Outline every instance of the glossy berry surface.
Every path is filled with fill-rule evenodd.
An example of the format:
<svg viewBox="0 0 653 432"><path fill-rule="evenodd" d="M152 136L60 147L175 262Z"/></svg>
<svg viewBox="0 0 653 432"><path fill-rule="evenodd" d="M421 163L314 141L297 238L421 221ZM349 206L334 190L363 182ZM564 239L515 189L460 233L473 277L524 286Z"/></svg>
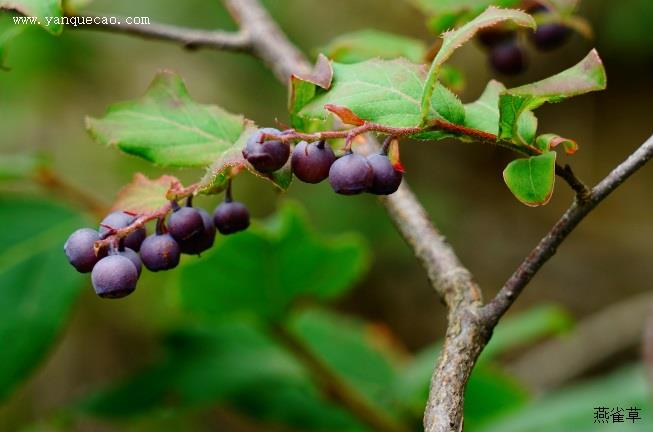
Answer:
<svg viewBox="0 0 653 432"><path fill-rule="evenodd" d="M137 271L137 274L140 276L142 269L142 262L140 257L138 253L131 249L127 248L118 252L115 254L123 256L129 259L134 265Z"/></svg>
<svg viewBox="0 0 653 432"><path fill-rule="evenodd" d="M147 237L144 241L141 247L140 254L143 265L152 272L171 269L178 265L181 251L178 243L169 233L164 234L154 234Z"/></svg>
<svg viewBox="0 0 653 432"><path fill-rule="evenodd" d="M168 231L173 238L179 242L189 239L195 235L201 233L204 229L203 219L199 211L192 207L182 207L176 209L170 216L168 222Z"/></svg>
<svg viewBox="0 0 653 432"><path fill-rule="evenodd" d="M379 195L388 195L394 193L398 188L402 180L403 175L402 172L395 169L388 157L382 154L373 154L367 158L373 172L373 180L372 185L368 190L368 192Z"/></svg>
<svg viewBox="0 0 653 432"><path fill-rule="evenodd" d="M569 27L558 23L549 23L538 26L537 30L531 34L531 39L533 43L539 50L548 51L558 48L564 44L571 35L571 31Z"/></svg>
<svg viewBox="0 0 653 432"><path fill-rule="evenodd" d="M249 212L245 205L236 201L225 201L216 208L214 212L213 219L215 226L221 234L232 234L246 229L250 223Z"/></svg>
<svg viewBox="0 0 653 432"><path fill-rule="evenodd" d="M120 298L129 294L135 290L138 278L138 274L136 268L130 259L124 256L118 255L109 255L98 262L93 269L91 276L93 286L97 295L104 298Z"/></svg>
<svg viewBox="0 0 653 432"><path fill-rule="evenodd" d="M294 175L302 181L308 183L319 183L328 177L330 168L336 159L332 149L322 141L308 144L306 141L301 141L295 147L292 154L291 164Z"/></svg>
<svg viewBox="0 0 653 432"><path fill-rule="evenodd" d="M203 229L192 237L179 243L180 248L182 253L191 254L199 254L210 248L214 242L216 233L216 229L212 219L208 212L203 209L198 208L198 212L199 212L203 222Z"/></svg>
<svg viewBox="0 0 653 432"><path fill-rule="evenodd" d="M373 173L372 168L368 161L365 157L353 153L349 153L336 160L331 166L329 173L329 182L336 193L347 195L359 194L365 191L372 186L373 178Z"/></svg>
<svg viewBox="0 0 653 432"><path fill-rule="evenodd" d="M134 221L135 217L121 211L115 211L106 216L101 222L99 230L100 237L103 238L109 231L108 227L119 229L129 226ZM145 227L141 227L134 231L124 238L124 246L132 249L135 251L139 251L141 244L147 235Z"/></svg>
<svg viewBox="0 0 653 432"><path fill-rule="evenodd" d="M520 46L514 42L504 42L491 49L490 56L490 62L493 68L498 72L507 75L515 75L524 71L526 66L526 55Z"/></svg>
<svg viewBox="0 0 653 432"><path fill-rule="evenodd" d="M250 136L242 153L249 163L258 171L262 173L270 173L282 168L290 156L290 148L289 144L278 140L270 140L261 142L261 138L263 134L271 134L278 135L282 132L273 128L262 128Z"/></svg>
<svg viewBox="0 0 653 432"><path fill-rule="evenodd" d="M64 251L71 265L80 273L89 273L102 256L96 256L94 250L94 243L100 239L97 231L89 228L83 228L77 230L71 234L64 245Z"/></svg>

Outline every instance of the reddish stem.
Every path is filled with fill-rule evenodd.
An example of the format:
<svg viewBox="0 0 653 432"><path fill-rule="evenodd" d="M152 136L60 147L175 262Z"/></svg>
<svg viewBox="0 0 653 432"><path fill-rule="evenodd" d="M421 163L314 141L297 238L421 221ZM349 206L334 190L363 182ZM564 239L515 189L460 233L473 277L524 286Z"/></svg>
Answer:
<svg viewBox="0 0 653 432"><path fill-rule="evenodd" d="M156 219L164 219L173 208L173 204L177 202L173 200L168 202L159 208L153 211L141 214L128 226L120 229L114 229L111 234L95 243L95 250L98 251L118 242L123 238L138 229L144 226L149 222ZM175 190L174 195L175 199L180 199L192 196L199 186L199 183L195 183L185 188L182 188Z"/></svg>

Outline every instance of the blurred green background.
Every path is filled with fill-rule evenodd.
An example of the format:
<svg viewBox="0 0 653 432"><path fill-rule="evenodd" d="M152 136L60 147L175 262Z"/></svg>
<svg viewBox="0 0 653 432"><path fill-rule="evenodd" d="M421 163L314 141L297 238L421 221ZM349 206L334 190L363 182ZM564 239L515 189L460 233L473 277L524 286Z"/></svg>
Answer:
<svg viewBox="0 0 653 432"><path fill-rule="evenodd" d="M6 62L11 70L0 72L0 155L40 152L51 158L51 168L68 182L108 204L138 170L153 178L164 172L145 162L93 143L84 130L84 115L101 116L108 105L141 95L158 69L171 69L183 76L195 101L217 104L267 125L286 121L286 89L256 60L245 55L208 51L187 52L172 44L79 29L66 31L58 38L34 27L9 45ZM529 72L516 78L497 77L510 86L538 80L573 65L595 46L605 62L609 80L608 90L538 110L541 128L577 139L580 149L570 162L579 176L593 185L651 134L650 100L653 96L653 37L649 27L653 16L653 3L647 0L607 1L583 1L579 13L591 21L597 36L592 42L576 35L560 50L544 54L532 51ZM560 182L549 206L533 209L518 203L502 183L501 171L513 156L500 149L454 141L405 143L401 148L406 177L434 220L480 283L489 299L568 205L573 194ZM120 301L103 301L94 295L87 280L55 345L29 380L0 404L0 430L13 431L52 416L53 412L110 381L126 376L161 355L160 336L181 321L179 275L180 271L146 276L132 296ZM335 302L334 309L362 319L402 356L400 363L441 338L446 323L444 310L422 271L373 196L345 197L333 194L327 183L313 186L296 182L283 198L267 185L243 174L235 183L235 195L248 205L254 217L263 221L290 199L301 203L314 230L326 236L358 232L371 252L369 267L346 295ZM650 290L653 230L652 170L648 166L590 215L525 291L509 315L513 316L542 303L562 305L575 322L612 304ZM342 33L371 27L432 42L424 17L406 2L379 0L332 1L280 0L263 2L291 39L308 54ZM235 28L224 9L215 1L95 0L87 9L97 13L151 17L155 21L201 28ZM33 219L12 220L16 198L42 193L37 186L13 181L1 184L0 229L5 237L58 217L56 208L33 209ZM465 73L467 85L460 97L466 102L476 98L492 75L482 49L471 43L454 56L452 63ZM248 430L220 409L200 413L201 423L175 422L170 413L159 430ZM639 349L632 345L594 367L591 375L607 373L639 359ZM99 431L126 430L127 426L85 418L63 428ZM643 375L628 370L613 382L643 384ZM186 170L171 172L187 182L198 178L200 171ZM509 363L526 350L521 346L496 361ZM0 345L20 343L19 335L1 334ZM601 403L606 391L598 390L588 396L589 404ZM200 198L198 204L212 210L218 198ZM91 216L79 224L96 225L97 217ZM199 259L186 257L184 263L192 268ZM584 414L590 427L593 413L590 406ZM55 276L49 289L61 289ZM508 426L496 430L535 430ZM147 430L138 424L130 430Z"/></svg>

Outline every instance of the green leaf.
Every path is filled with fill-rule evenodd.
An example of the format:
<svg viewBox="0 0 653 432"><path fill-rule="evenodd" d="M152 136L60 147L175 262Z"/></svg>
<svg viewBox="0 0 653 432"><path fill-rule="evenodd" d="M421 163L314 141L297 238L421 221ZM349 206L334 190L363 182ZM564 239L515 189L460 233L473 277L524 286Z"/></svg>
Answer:
<svg viewBox="0 0 653 432"><path fill-rule="evenodd" d="M522 409L502 417L480 429L479 432L540 432L563 431L586 432L620 430L638 432L650 431L653 426L653 409L651 409L650 396L644 371L641 366L629 366L607 376L571 386L534 400ZM609 411L614 408L626 409L633 407L642 409L639 413L641 420L633 422L627 421L621 426L614 424L595 424L593 420L596 407L606 407ZM624 416L629 415L624 410Z"/></svg>
<svg viewBox="0 0 653 432"><path fill-rule="evenodd" d="M390 409L391 398L388 391L389 386L395 381L397 371L389 356L388 346L372 326L358 320L333 313L314 309L301 311L292 317L289 325L292 332L296 334L312 351L351 385L367 397L368 402L384 410Z"/></svg>
<svg viewBox="0 0 653 432"><path fill-rule="evenodd" d="M302 108L306 105L315 97L319 90L328 90L331 85L333 77L333 71L330 60L322 54L319 54L315 65L309 74L292 74L290 78L288 107L292 126L298 130L309 131L315 130L318 126L318 122L309 120L302 118L299 114Z"/></svg>
<svg viewBox="0 0 653 432"><path fill-rule="evenodd" d="M224 404L256 419L278 422L300 427L304 430L361 430L356 422L344 411L322 400L310 381L306 372L296 360L280 348L259 328L243 322L232 321L203 327L182 328L169 334L165 341L165 356L131 376L96 392L80 400L75 407L78 411L98 417L118 419L149 416L160 410Z"/></svg>
<svg viewBox="0 0 653 432"><path fill-rule="evenodd" d="M339 63L356 63L375 58L392 59L403 57L415 63L422 63L427 46L420 40L372 29L365 29L356 32L341 34L319 50L331 59Z"/></svg>
<svg viewBox="0 0 653 432"><path fill-rule="evenodd" d="M0 0L0 9L13 10L27 17L37 17L37 24L40 25L52 34L60 34L63 29L62 19L63 13L61 5L61 0ZM49 23L46 18L52 18Z"/></svg>
<svg viewBox="0 0 653 432"><path fill-rule="evenodd" d="M218 106L197 104L191 99L181 78L172 72L162 71L157 75L144 96L138 100L116 104L110 107L106 115L101 119L87 118L87 129L94 139L103 145L114 145L127 153L141 157L158 165L172 167L206 167L227 153L239 150L239 139L245 130L247 122L242 116L229 113Z"/></svg>
<svg viewBox="0 0 653 432"><path fill-rule="evenodd" d="M5 227L0 233L0 242L3 246L0 256L0 339L3 343L0 352L0 399L5 398L16 385L25 378L41 360L59 333L83 284L84 278L69 265L62 250L64 242L71 232L83 225L84 221L77 215L68 209L46 201L34 200L10 199L5 197L0 199L0 225Z"/></svg>
<svg viewBox="0 0 653 432"><path fill-rule="evenodd" d="M594 91L606 89L606 76L604 68L596 50L592 50L583 60L576 65L556 75L534 83L507 90L501 94L499 102L500 114L499 138L510 140L518 144L529 143L528 138L523 136L519 128L520 118L524 113L537 108L546 103L553 103L560 102L570 97Z"/></svg>
<svg viewBox="0 0 653 432"><path fill-rule="evenodd" d="M300 117L325 121L328 113L323 107L328 104L347 107L363 120L395 127L414 127L420 123L420 97L424 87L425 71L424 66L411 63L404 59L388 60L376 59L354 64L333 64L334 76L332 85L329 91L317 96L299 112ZM453 93L439 83L432 94L430 109L428 113L430 119L441 119L458 124L463 124L465 114L463 105Z"/></svg>
<svg viewBox="0 0 653 432"><path fill-rule="evenodd" d="M336 298L350 288L365 270L367 262L367 251L359 237L349 235L331 238L321 238L309 229L305 216L296 205L286 204L271 223L266 226L254 226L239 234L221 238L209 253L181 269L181 288L180 293L182 304L189 312L212 319L220 320L236 314L247 314L261 319L276 320L281 319L293 303L304 298L327 300Z"/></svg>
<svg viewBox="0 0 653 432"><path fill-rule="evenodd" d="M476 101L471 103L465 104L465 126L478 130L494 134L498 134L499 125L499 110L498 103L500 93L505 90L505 86L501 83L495 80L490 80L484 91Z"/></svg>
<svg viewBox="0 0 653 432"><path fill-rule="evenodd" d="M548 203L552 195L555 181L555 170L556 152L550 151L541 155L517 159L508 164L503 173L504 180L511 192L523 203L529 206L540 206Z"/></svg>
<svg viewBox="0 0 653 432"><path fill-rule="evenodd" d="M536 26L535 22L531 16L522 11L509 9L502 9L490 6L487 10L475 18L458 29L444 33L442 45L434 59L429 70L423 92L420 98L421 102L421 124L427 124L429 117L430 107L430 103L434 89L438 81L441 66L451 57L456 50L472 38L481 29L493 26L504 21L511 21L517 25L526 27L535 28Z"/></svg>
<svg viewBox="0 0 653 432"><path fill-rule="evenodd" d="M499 108L499 100L500 94L506 90L503 84L495 80L490 80L482 94L475 102L465 104L465 126L493 134L497 135L499 131L499 121L500 117ZM534 139L537 129L537 119L531 111L525 111L519 119L519 130L525 141L531 143Z"/></svg>
<svg viewBox="0 0 653 432"><path fill-rule="evenodd" d="M508 351L537 341L542 338L547 336L564 334L572 327L573 321L569 314L563 309L554 305L541 305L506 319L497 326L487 346L481 355L481 360L488 361Z"/></svg>

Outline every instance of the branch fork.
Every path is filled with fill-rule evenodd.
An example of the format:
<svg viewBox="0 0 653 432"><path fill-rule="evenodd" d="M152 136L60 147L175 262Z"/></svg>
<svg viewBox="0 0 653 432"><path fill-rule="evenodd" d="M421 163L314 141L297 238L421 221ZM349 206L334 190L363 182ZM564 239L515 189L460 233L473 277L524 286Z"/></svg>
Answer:
<svg viewBox="0 0 653 432"><path fill-rule="evenodd" d="M380 199L398 230L423 266L433 287L448 306L448 325L443 350L432 378L429 397L424 416L424 427L427 432L442 432L461 431L463 427L463 403L465 386L479 355L489 340L494 327L530 281L578 224L603 200L629 177L653 157L653 135L591 190L577 178L569 167L556 166L556 174L565 179L576 193L576 197L568 209L525 259L492 300L483 306L481 292L468 269L461 264L453 249L433 225L420 203L405 181L396 193ZM286 37L278 26L257 0L222 0L241 27L236 33L196 30L157 24L146 26L81 26L102 30L130 34L146 38L176 42L190 48L208 48L249 53L263 60L284 85L293 74L305 74L310 72L311 66L305 57ZM320 132L313 134L295 132L282 136L268 136L274 139L288 140L299 139L310 141L335 138L353 139L363 135L372 148L378 149L379 145L367 132L378 132L396 137L409 135L424 130L423 128L394 128L367 122L348 130ZM509 143L498 141L495 135L466 128L436 119L428 127L470 137L520 151ZM364 411L354 402L345 398L341 403L375 430L396 431L396 425L384 425L384 414ZM132 226L118 230L112 235L120 239L149 221L164 216L171 209L168 203L157 211L139 216ZM194 193L194 185L179 193L178 198ZM107 246L108 238L97 243L96 247Z"/></svg>

